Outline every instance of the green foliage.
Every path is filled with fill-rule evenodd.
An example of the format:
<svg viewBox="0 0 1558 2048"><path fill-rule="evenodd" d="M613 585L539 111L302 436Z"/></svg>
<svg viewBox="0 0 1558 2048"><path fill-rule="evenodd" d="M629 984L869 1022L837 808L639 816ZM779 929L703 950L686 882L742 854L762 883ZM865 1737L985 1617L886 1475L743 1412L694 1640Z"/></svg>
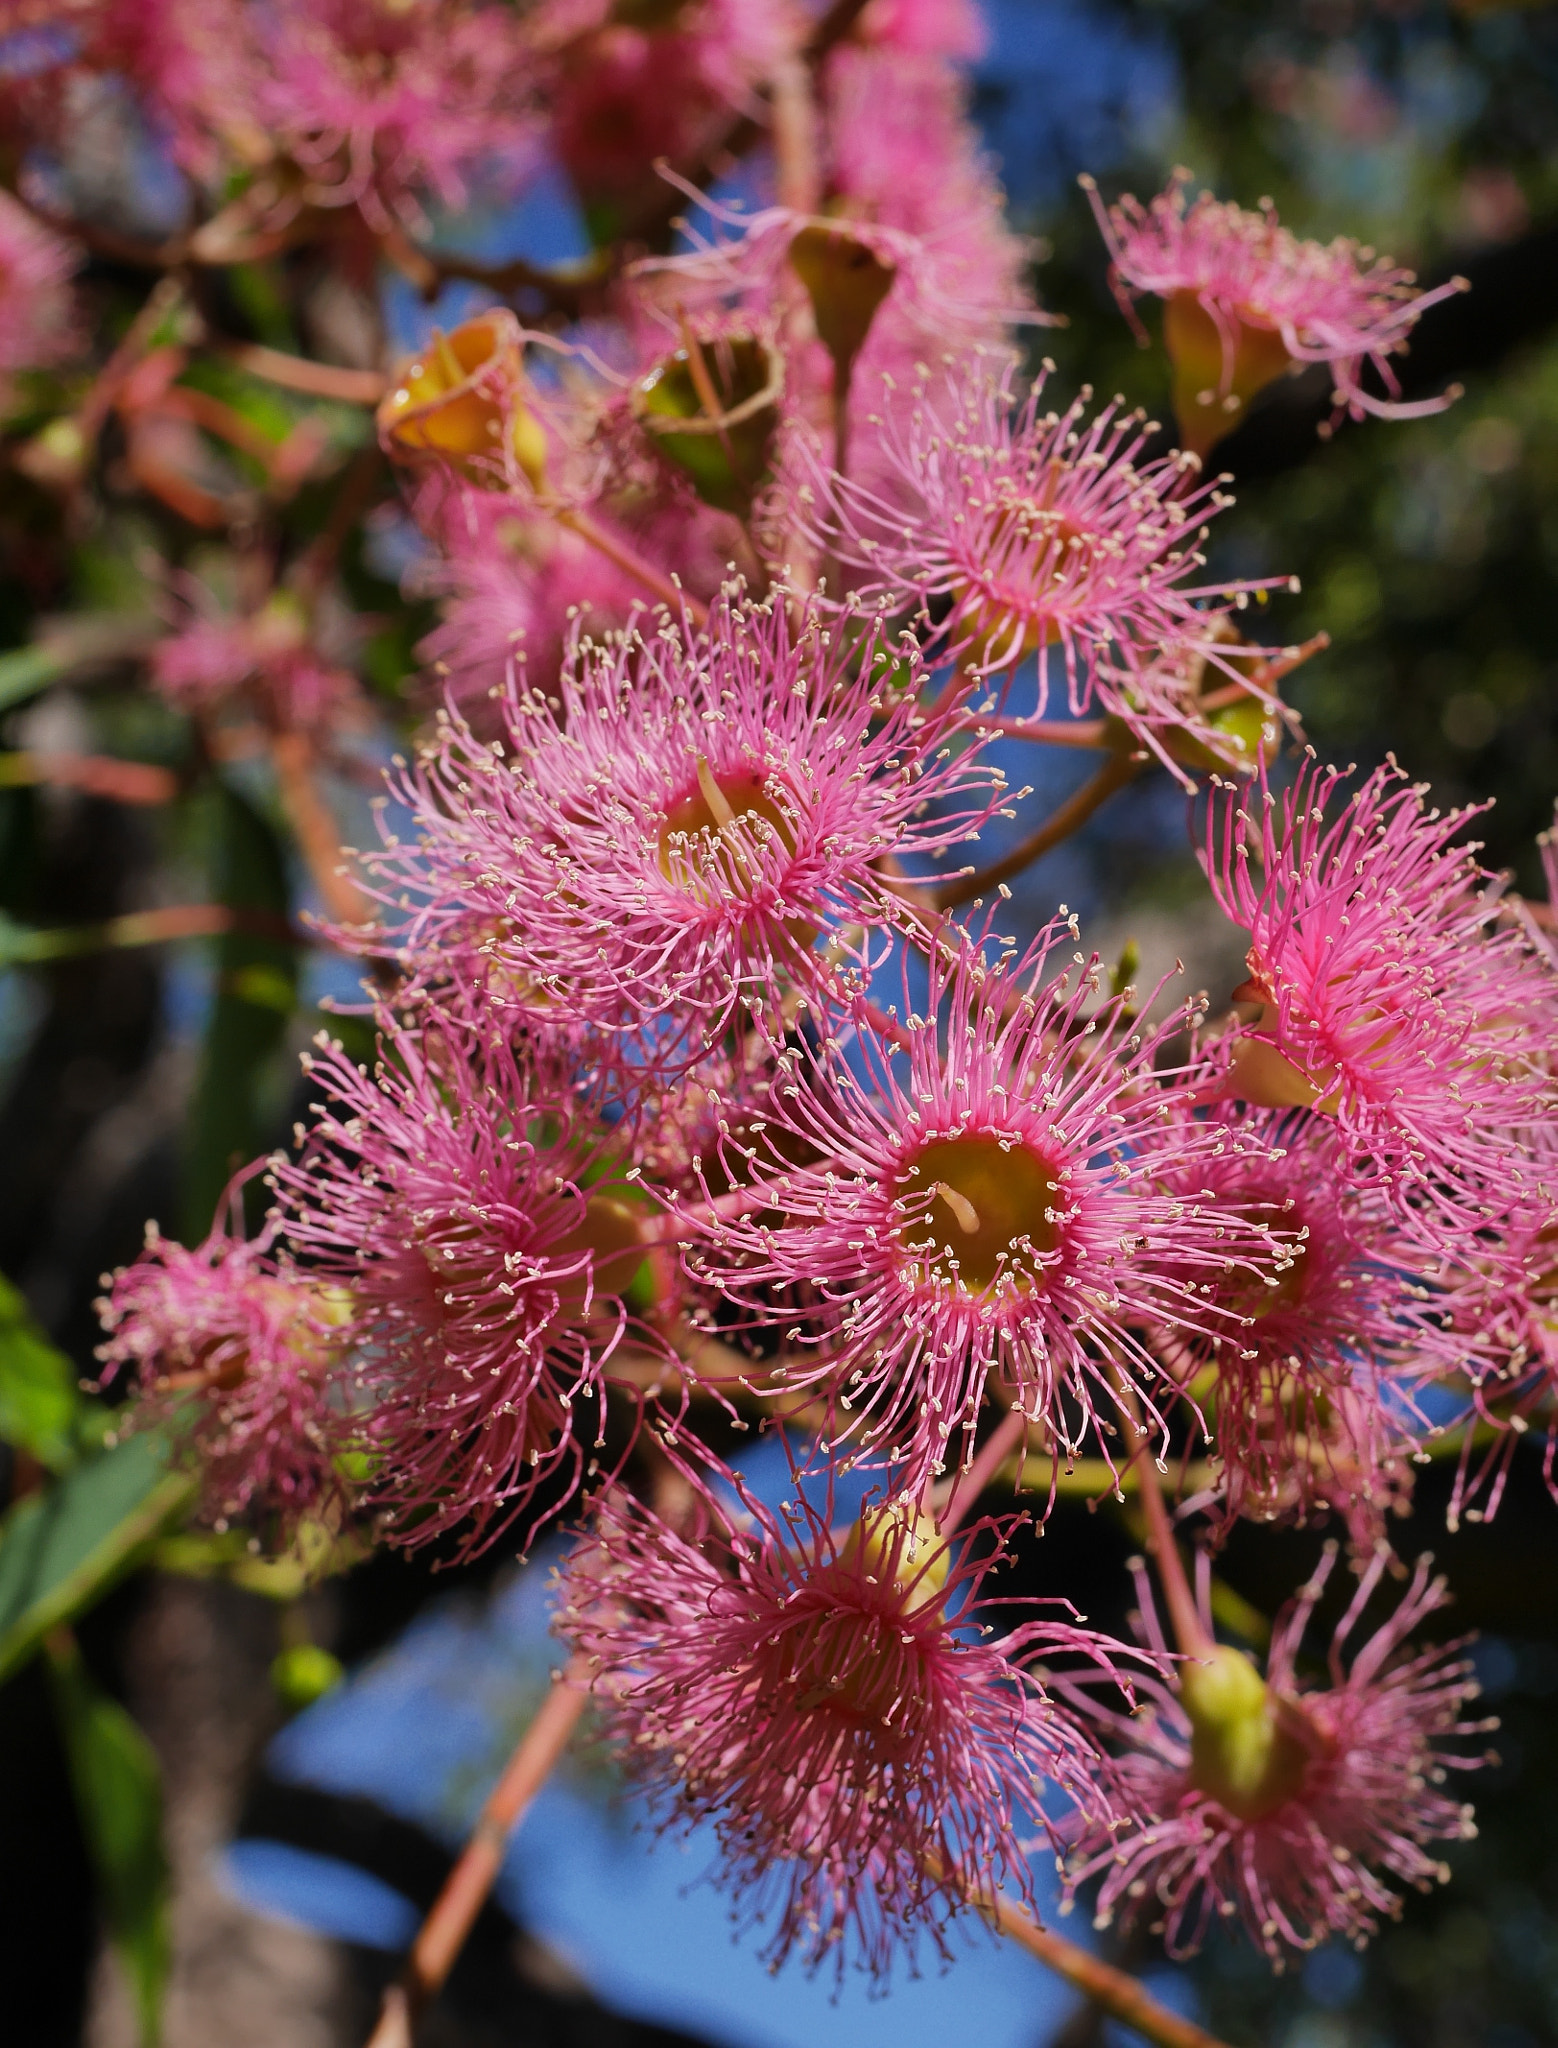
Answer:
<svg viewBox="0 0 1558 2048"><path fill-rule="evenodd" d="M163 1837L163 1797L159 1762L147 1739L126 1710L101 1690L88 1672L73 1638L63 1629L51 1636L48 1647L51 1678L77 1806L110 1936L129 1983L143 2048L155 2048L161 2038L163 1999L171 1961L169 1914L171 1890L169 1863Z"/></svg>
<svg viewBox="0 0 1558 2048"><path fill-rule="evenodd" d="M78 1455L85 1406L70 1361L47 1341L34 1323L21 1292L0 1275L0 1438L55 1473L68 1469Z"/></svg>
<svg viewBox="0 0 1558 2048"><path fill-rule="evenodd" d="M224 935L217 945L217 988L186 1131L182 1209L185 1240L195 1242L208 1231L223 1191L233 1172L263 1150L269 1134L263 1101L269 1071L280 1050L296 999L298 972L297 949L281 939L235 930ZM210 797L215 809L214 899L236 910L260 912L284 922L290 907L285 857L277 833L251 802L223 783Z"/></svg>
<svg viewBox="0 0 1558 2048"><path fill-rule="evenodd" d="M0 1682L27 1661L51 1630L83 1614L143 1559L153 1542L188 1507L194 1484L186 1475L169 1469L169 1445L161 1434L150 1432L128 1438L76 1464L54 1483L17 1501L0 1524Z"/></svg>

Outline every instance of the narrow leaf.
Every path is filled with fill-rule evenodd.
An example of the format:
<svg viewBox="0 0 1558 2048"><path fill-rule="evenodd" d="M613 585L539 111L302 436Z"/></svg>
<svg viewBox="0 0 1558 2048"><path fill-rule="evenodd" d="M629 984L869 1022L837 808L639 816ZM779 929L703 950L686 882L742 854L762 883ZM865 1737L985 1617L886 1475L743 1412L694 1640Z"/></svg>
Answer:
<svg viewBox="0 0 1558 2048"><path fill-rule="evenodd" d="M32 1319L23 1295L0 1275L0 1439L25 1452L52 1471L62 1471L76 1457L76 1424L79 1410L84 1406L71 1362L48 1342Z"/></svg>
<svg viewBox="0 0 1558 2048"><path fill-rule="evenodd" d="M85 1612L139 1561L142 1554L187 1506L195 1487L189 1476L168 1469L169 1446L159 1434L148 1432L127 1439L74 1467L54 1484L19 1501L0 1524L0 1681L31 1657L49 1630Z"/></svg>
<svg viewBox="0 0 1558 2048"><path fill-rule="evenodd" d="M143 2048L156 2048L161 2037L163 2001L171 1961L169 1864L163 1837L163 1802L160 1766L150 1743L130 1715L98 1686L85 1667L73 1635L63 1629L51 1635L48 1647L55 1699L77 1806L111 1940L128 1979Z"/></svg>

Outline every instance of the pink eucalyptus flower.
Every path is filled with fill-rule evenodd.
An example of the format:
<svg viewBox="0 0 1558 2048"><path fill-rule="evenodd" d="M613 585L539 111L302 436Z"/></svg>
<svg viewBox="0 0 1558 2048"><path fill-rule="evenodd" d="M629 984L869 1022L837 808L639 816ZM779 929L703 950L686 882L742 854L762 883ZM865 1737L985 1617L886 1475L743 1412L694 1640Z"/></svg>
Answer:
<svg viewBox="0 0 1558 2048"><path fill-rule="evenodd" d="M586 1462L577 1413L601 1414L603 1370L630 1329L623 1298L645 1256L632 1191L620 1178L622 1139L603 1133L566 1079L517 1055L501 1040L428 1018L420 1035L386 1024L380 1059L369 1076L326 1039L305 1064L328 1090L299 1163L276 1165L290 1241L350 1296L360 1384L373 1410L375 1461L367 1496L391 1515L395 1540L414 1547L465 1524L462 1555L492 1540L547 1487L554 1512L577 1484Z"/></svg>
<svg viewBox="0 0 1558 2048"><path fill-rule="evenodd" d="M1400 1909L1401 1886L1427 1890L1450 1874L1430 1848L1474 1835L1470 1810L1441 1791L1446 1771L1479 1762L1450 1746L1491 1726L1462 1718L1479 1690L1455 1644L1412 1651L1406 1638L1448 1598L1424 1557L1394 1614L1345 1663L1344 1650L1383 1574L1389 1553L1376 1553L1332 1639L1327 1686L1302 1681L1296 1669L1301 1640L1335 1562L1330 1545L1315 1575L1276 1626L1263 1680L1248 1659L1226 1646L1180 1666L1172 1688L1143 1680L1150 1704L1130 1718L1099 1707L1093 1725L1119 1749L1118 1765L1135 1815L1129 1826L1093 1829L1078 1842L1069 1868L1072 1887L1101 1876L1096 1924L1147 1919L1176 1959L1198 1949L1215 1915L1240 1916L1251 1938L1276 1965L1335 1936L1361 1945ZM1140 1564L1144 1641L1160 1655L1167 1649ZM1203 1577L1203 1621L1210 1644L1211 1618Z"/></svg>
<svg viewBox="0 0 1558 2048"><path fill-rule="evenodd" d="M502 732L505 679L516 666L523 668L523 694L554 695L574 641L582 636L603 643L650 609L644 584L580 535L544 515L506 500L500 516L477 525L472 535L455 539L436 573L436 587L448 593L443 620L417 652L449 679L449 697L484 738ZM681 509L659 508L644 527L630 534L601 508L593 522L668 572L696 560L703 550Z"/></svg>
<svg viewBox="0 0 1558 2048"><path fill-rule="evenodd" d="M669 621L605 647L582 643L565 668L555 700L517 684L507 693L507 748L486 746L450 717L401 792L416 814L418 845L376 853L369 864L382 886L415 906L398 939L404 957L419 973L481 973L495 999L538 1000L606 1030L652 1038L659 1058L713 1043L738 1000L760 1002L777 986L814 984L823 966L811 949L819 926L889 923L897 913L876 864L958 843L990 813L993 777L969 757L948 758L949 712L922 713L914 693L921 674L913 649L891 649L871 620L824 625L815 610L792 628L783 592L761 604L722 598L703 637ZM921 817L927 803L957 799L965 806Z"/></svg>
<svg viewBox="0 0 1558 2048"><path fill-rule="evenodd" d="M1012 317L1032 313L1031 244L1009 230L1002 193L967 109L968 83L939 53L906 49L890 35L877 44L846 43L831 53L822 71L822 196L827 214L915 237L940 300L960 307L963 316L955 336L944 336L942 348L975 341L997 346L1007 339ZM862 369L909 371L913 362L900 352L865 361ZM922 348L935 346L934 335L922 338Z"/></svg>
<svg viewBox="0 0 1558 2048"><path fill-rule="evenodd" d="M1432 1349L1440 1371L1454 1360L1435 1321L1437 1304L1420 1283L1424 1260L1375 1192L1358 1189L1329 1122L1300 1115L1247 1110L1218 1120L1231 1142L1198 1156L1187 1174L1165 1174L1164 1188L1268 1225L1285 1236L1268 1270L1254 1274L1237 1269L1212 1284L1212 1299L1239 1320L1236 1328L1209 1334L1168 1328L1158 1342L1164 1361L1187 1388L1208 1365L1214 1369L1215 1460L1221 1469L1219 1508L1224 1527L1239 1517L1264 1520L1330 1506L1343 1512L1372 1549L1381 1510L1400 1493L1401 1460L1415 1448L1421 1425L1410 1390Z"/></svg>
<svg viewBox="0 0 1558 2048"><path fill-rule="evenodd" d="M594 1667L594 1692L622 1762L668 1827L713 1819L724 1854L720 1875L753 1921L767 1921L771 1963L797 1952L811 1968L859 1963L882 1978L900 1948L912 1959L923 1934L946 1956L946 1925L969 1905L992 1902L1001 1888L1032 1899L1022 1832L1053 1830L1041 1801L1048 1780L1099 1826L1108 1825L1107 1793L1098 1752L1026 1667L1036 1657L1107 1660L1104 1640L1066 1621L1031 1620L994 1639L967 1624L987 1574L1002 1560L1005 1530L993 1522L978 1526L994 1545L939 1539L930 1520L901 1505L865 1509L852 1528L836 1531L804 1496L775 1516L731 1478L735 1496L684 1465L693 1498L687 1522L675 1530L616 1490L604 1497L594 1538L580 1543L564 1571L557 1628Z"/></svg>
<svg viewBox="0 0 1558 2048"><path fill-rule="evenodd" d="M1493 1518L1500 1506L1514 1452L1533 1428L1541 1430L1543 1474L1549 1489L1558 1497L1558 1276L1558 1206L1549 1196L1544 1202L1519 1197L1496 1230L1483 1232L1468 1245L1459 1269L1432 1299L1440 1324L1435 1343L1417 1362L1423 1382L1457 1381L1469 1390L1459 1464L1447 1514L1448 1527ZM1547 1159L1548 1169L1558 1180L1558 1161Z"/></svg>
<svg viewBox="0 0 1558 2048"><path fill-rule="evenodd" d="M81 344L68 284L79 258L70 245L44 227L10 195L0 191L0 397L6 382L18 371L53 365L78 352Z"/></svg>
<svg viewBox="0 0 1558 2048"><path fill-rule="evenodd" d="M1309 760L1280 803L1260 773L1258 791L1227 790L1213 802L1205 860L1217 902L1250 936L1249 979L1236 994L1259 1007L1253 1022L1233 1036L1227 1092L1268 1107L1305 1106L1331 1118L1355 1176L1389 1187L1437 1244L1447 1219L1474 1231L1521 1185L1532 1200L1548 1181L1540 1160L1526 1156L1531 1137L1553 1123L1553 1083L1547 1059L1552 998L1547 972L1517 922L1504 921L1472 845L1454 843L1472 813L1427 810L1424 785L1409 785L1394 764L1373 773L1327 818L1341 776Z"/></svg>
<svg viewBox="0 0 1558 2048"><path fill-rule="evenodd" d="M1195 585L1205 520L1232 503L1213 486L1194 483L1198 462L1184 454L1139 463L1146 426L1111 403L1086 424L1086 392L1061 414L1038 410L1049 367L1020 403L1011 361L982 360L925 381L905 426L889 419L882 442L901 479L892 500L816 465L809 484L819 503L818 544L867 574L866 592L889 594L936 613L939 641L985 674L1003 671L1053 645L1061 649L1073 711L1087 708L1100 656L1130 674L1147 666L1167 643L1193 648L1235 676L1221 648L1220 621L1244 603L1254 584ZM1047 695L1046 663L1039 664L1039 710Z"/></svg>
<svg viewBox="0 0 1558 2048"><path fill-rule="evenodd" d="M202 1244L189 1250L148 1227L145 1252L134 1264L104 1279L110 1292L96 1305L109 1338L98 1350L104 1384L132 1374L135 1422L162 1423L188 1444L199 1466L201 1516L221 1529L241 1518L277 1524L286 1535L305 1517L340 1505L343 1489L335 1458L346 1446L343 1299L274 1255L274 1226L247 1242L242 1236L238 1194L229 1196L232 1229L217 1221Z"/></svg>
<svg viewBox="0 0 1558 2048"><path fill-rule="evenodd" d="M152 683L175 709L210 716L244 704L270 728L326 736L361 714L360 691L353 675L322 656L309 639L307 621L285 593L279 593L252 615L222 614L200 600L202 595L195 586L196 605L183 625L155 646L150 665Z"/></svg>
<svg viewBox="0 0 1558 2048"><path fill-rule="evenodd" d="M1155 1061L1192 1006L1155 1030L1135 1031L1120 997L1089 1011L1098 990L1097 960L1081 955L1045 985L1053 954L1076 937L1076 922L1055 919L1025 954L990 965L970 943L937 951L925 1014L898 1022L860 1011L849 1056L826 1022L817 1052L782 1051L761 1134L733 1133L720 1150L724 1175L751 1190L742 1214L706 1213L689 1270L760 1312L768 1289L807 1286L820 1304L809 1325L788 1329L781 1384L821 1388L840 1407L840 1435L903 1464L910 1491L943 1466L951 1436L972 1431L990 1380L1071 1455L1096 1421L1096 1394L1119 1405L1118 1375L1147 1390L1164 1375L1139 1333L1143 1323L1236 1340L1242 1319L1210 1298L1224 1275L1258 1280L1277 1252L1270 1226L1257 1217L1212 1210L1193 1191L1200 1162L1247 1141L1241 1133L1198 1126L1185 1114L1193 1080L1155 1075Z"/></svg>
<svg viewBox="0 0 1558 2048"><path fill-rule="evenodd" d="M1165 191L1145 206L1129 195L1106 209L1090 179L1083 181L1112 258L1116 292L1133 323L1132 297L1145 291L1167 301L1165 338L1175 368L1175 403L1188 446L1202 452L1231 428L1253 393L1294 364L1326 363L1335 381L1334 402L1353 416L1418 417L1441 410L1459 394L1456 388L1437 399L1403 403L1389 357L1402 351L1412 327L1425 309L1466 287L1458 278L1427 293L1413 289L1413 274L1341 237L1326 245L1298 239L1280 226L1269 200L1253 213L1202 192L1189 204L1190 172L1179 170ZM1373 364L1391 396L1383 398L1363 389L1360 379L1365 360Z"/></svg>
<svg viewBox="0 0 1558 2048"><path fill-rule="evenodd" d="M456 0L407 0L389 7L376 0L284 0L259 20L265 67L257 80L257 110L279 144L308 175L305 197L315 206L357 206L371 229L421 224L423 196L450 207L467 205L473 181L483 175L512 190L539 164L541 127L536 94L536 69L523 24L513 10L500 4L465 5Z"/></svg>
<svg viewBox="0 0 1558 2048"><path fill-rule="evenodd" d="M584 202L609 221L634 204L654 203L659 160L683 166L702 153L715 154L737 115L756 106L756 89L798 42L801 16L781 0L703 0L663 10L661 24L629 22L602 0L547 0L531 29L537 44L557 49L552 146Z"/></svg>
<svg viewBox="0 0 1558 2048"><path fill-rule="evenodd" d="M869 0L853 30L854 39L863 44L887 47L898 53L971 61L984 55L988 45L988 31L980 8L971 0Z"/></svg>
<svg viewBox="0 0 1558 2048"><path fill-rule="evenodd" d="M0 34L20 36L20 64L0 82L0 105L22 131L56 144L82 122L92 120L92 99L82 99L80 87L105 76L125 81L183 168L201 177L219 173L226 158L252 164L266 149L253 112L257 60L252 11L239 0L13 0L0 10Z"/></svg>

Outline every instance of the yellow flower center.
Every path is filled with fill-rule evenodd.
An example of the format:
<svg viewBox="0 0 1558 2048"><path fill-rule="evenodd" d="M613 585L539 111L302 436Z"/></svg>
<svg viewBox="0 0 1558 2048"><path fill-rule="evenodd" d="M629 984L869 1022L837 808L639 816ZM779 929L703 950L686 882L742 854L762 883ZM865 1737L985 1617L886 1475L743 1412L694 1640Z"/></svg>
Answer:
<svg viewBox="0 0 1558 2048"><path fill-rule="evenodd" d="M721 852L732 847L733 840L762 846L776 842L787 850L794 850L794 826L769 791L769 778L759 769L741 769L716 775L706 757L696 759L694 783L667 809L658 838L658 861L663 876L703 900L718 888L712 873ZM743 877L749 864L737 844L729 864Z"/></svg>
<svg viewBox="0 0 1558 2048"><path fill-rule="evenodd" d="M978 1294L1003 1286L1029 1292L1043 1284L1043 1259L1056 1251L1066 1208L1060 1186L1046 1162L1022 1143L985 1136L932 1139L905 1167L895 1190L900 1198L928 1193L932 1200L895 1231L899 1244L933 1281Z"/></svg>

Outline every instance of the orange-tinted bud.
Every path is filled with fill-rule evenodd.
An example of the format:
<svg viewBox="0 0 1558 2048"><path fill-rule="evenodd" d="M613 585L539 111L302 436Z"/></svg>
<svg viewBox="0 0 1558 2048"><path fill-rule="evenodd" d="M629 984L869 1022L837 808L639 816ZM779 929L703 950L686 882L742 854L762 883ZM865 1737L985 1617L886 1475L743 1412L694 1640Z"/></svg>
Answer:
<svg viewBox="0 0 1558 2048"><path fill-rule="evenodd" d="M406 364L377 413L381 441L392 458L403 461L439 457L473 480L500 480L504 465L504 443L534 488L542 488L547 452L544 431L523 398L523 339L514 315L497 308L461 325L448 335L436 330L421 355Z"/></svg>

